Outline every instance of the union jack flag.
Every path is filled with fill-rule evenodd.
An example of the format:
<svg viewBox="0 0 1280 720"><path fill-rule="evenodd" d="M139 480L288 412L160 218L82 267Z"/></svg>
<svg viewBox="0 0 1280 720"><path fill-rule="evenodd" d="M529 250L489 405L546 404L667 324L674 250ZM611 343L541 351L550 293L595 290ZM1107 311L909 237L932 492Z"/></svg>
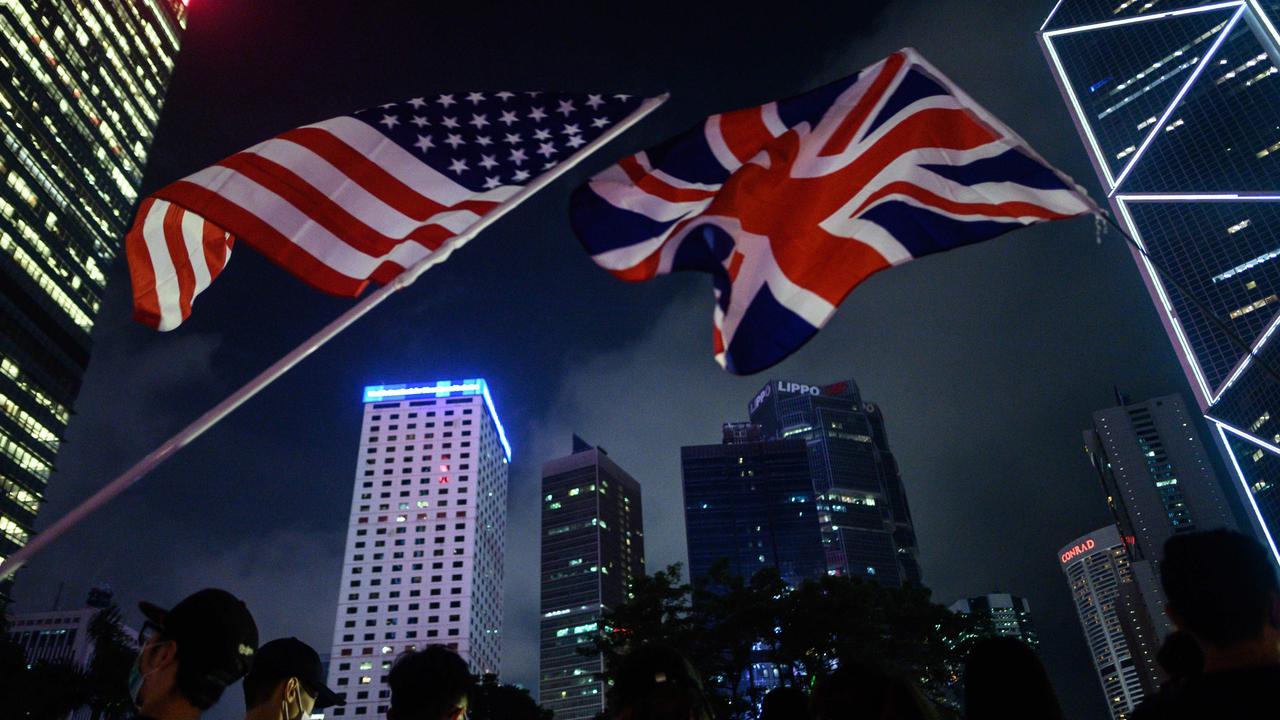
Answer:
<svg viewBox="0 0 1280 720"><path fill-rule="evenodd" d="M161 331L173 329L190 316L193 300L223 271L237 237L313 287L337 295L358 296L370 282L385 283L429 256L444 257L452 248L452 240L528 185L636 111L644 99L628 95L498 91L437 94L381 105L285 132L171 184L143 200L125 242L133 287L135 319Z"/></svg>
<svg viewBox="0 0 1280 720"><path fill-rule="evenodd" d="M780 362L818 332L853 287L880 270L926 255L985 240L1025 225L1100 211L1071 179L1045 162L1017 135L971 99L912 49L904 49L855 75L792 98L714 116L687 132L611 166L573 194L572 227L596 262L622 280L639 281L679 270L711 273L715 292L714 344L716 360L730 372L750 375Z"/></svg>

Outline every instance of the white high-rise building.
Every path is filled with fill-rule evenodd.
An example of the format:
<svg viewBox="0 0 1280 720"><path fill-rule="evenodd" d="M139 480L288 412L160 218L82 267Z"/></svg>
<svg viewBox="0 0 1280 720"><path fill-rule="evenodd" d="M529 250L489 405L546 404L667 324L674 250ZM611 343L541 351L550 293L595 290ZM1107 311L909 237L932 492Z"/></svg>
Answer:
<svg viewBox="0 0 1280 720"><path fill-rule="evenodd" d="M1139 665L1143 660L1125 631L1142 601L1131 591L1136 587L1126 545L1115 525L1108 525L1073 541L1059 551L1060 565L1069 582L1074 603L1113 719L1124 720L1142 700L1146 693Z"/></svg>
<svg viewBox="0 0 1280 720"><path fill-rule="evenodd" d="M331 716L384 717L389 700L386 678L394 660L402 653L438 643L454 649L479 673L498 672L501 647L503 557L510 448L484 379L365 387L364 413L328 679L329 686L346 696L347 706L334 708Z"/></svg>

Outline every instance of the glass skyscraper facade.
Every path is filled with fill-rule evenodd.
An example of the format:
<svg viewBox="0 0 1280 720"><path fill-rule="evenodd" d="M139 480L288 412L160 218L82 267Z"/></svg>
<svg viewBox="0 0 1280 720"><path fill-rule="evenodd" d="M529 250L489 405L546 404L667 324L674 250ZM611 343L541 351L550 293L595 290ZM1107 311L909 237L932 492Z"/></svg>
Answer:
<svg viewBox="0 0 1280 720"><path fill-rule="evenodd" d="M1133 254L1183 366L1199 406L1226 456L1257 529L1280 561L1275 539L1280 529L1280 381L1265 367L1280 368L1280 344L1270 341L1280 320L1280 95L1280 37L1273 22L1280 17L1280 2L1255 0L1234 2L1061 0L1041 28L1040 41L1117 219L1151 257Z"/></svg>
<svg viewBox="0 0 1280 720"><path fill-rule="evenodd" d="M917 544L904 487L894 455L890 450L882 412L875 404L864 402L855 381L848 379L824 386L810 385L784 380L771 380L749 404L750 421L760 426L766 439L803 441L808 452L811 483L827 568L829 573L869 579L890 587L921 582Z"/></svg>
<svg viewBox="0 0 1280 720"><path fill-rule="evenodd" d="M759 426L748 422L723 425L723 443L681 447L681 459L690 578L699 584L717 562L728 561L728 572L747 579L764 567L775 567L784 580L793 586L804 579L821 576L827 569L820 533L807 447L803 439L764 440Z"/></svg>
<svg viewBox="0 0 1280 720"><path fill-rule="evenodd" d="M644 542L640 485L600 448L588 445L575 436L572 454L548 461L543 467L540 654L540 703L560 720L591 720L603 712L606 686L602 677L603 663L600 654L579 652L591 648L591 641L606 629L600 625L601 613L626 601L632 583L644 573Z"/></svg>
<svg viewBox="0 0 1280 720"><path fill-rule="evenodd" d="M105 291L106 271L121 248L187 18L181 0L4 0L0 2L0 73L7 79L0 88L0 360L0 558L27 543L89 358L91 330Z"/></svg>

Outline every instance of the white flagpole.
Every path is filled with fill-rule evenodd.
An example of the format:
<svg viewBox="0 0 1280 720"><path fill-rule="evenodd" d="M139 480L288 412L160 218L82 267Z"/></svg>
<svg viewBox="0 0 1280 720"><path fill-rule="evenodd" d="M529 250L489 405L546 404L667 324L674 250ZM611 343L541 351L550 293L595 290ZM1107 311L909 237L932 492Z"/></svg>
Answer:
<svg viewBox="0 0 1280 720"><path fill-rule="evenodd" d="M194 440L394 293L407 287L429 268L446 259L454 251L538 191L553 182L588 156L617 137L667 101L669 94L646 99L637 109L551 170L539 176L481 218L468 229L447 241L436 251L363 299L199 418L33 538L23 547L0 563L0 581L8 577L46 546L135 483L171 456Z"/></svg>

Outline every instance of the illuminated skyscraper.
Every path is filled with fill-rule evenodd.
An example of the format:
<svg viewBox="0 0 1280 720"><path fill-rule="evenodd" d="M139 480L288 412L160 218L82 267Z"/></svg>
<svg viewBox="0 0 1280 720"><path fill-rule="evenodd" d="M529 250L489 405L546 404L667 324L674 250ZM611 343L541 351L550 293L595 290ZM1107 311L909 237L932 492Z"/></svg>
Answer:
<svg viewBox="0 0 1280 720"><path fill-rule="evenodd" d="M384 717L390 696L385 681L394 659L405 651L440 643L456 650L477 673L497 673L500 665L504 542L510 448L484 379L372 387L364 389L364 412L327 685L344 695L348 705L332 709L332 716Z"/></svg>
<svg viewBox="0 0 1280 720"><path fill-rule="evenodd" d="M1077 539L1059 551L1060 565L1068 580L1080 622L1112 717L1118 720L1123 720L1142 700L1149 688L1145 687L1141 664L1143 660L1126 636L1124 627L1126 615L1136 610L1128 601L1132 594L1126 592L1134 583L1126 547L1115 525L1110 525Z"/></svg>
<svg viewBox="0 0 1280 720"><path fill-rule="evenodd" d="M1175 534L1200 530L1236 527L1223 491L1198 435L1193 416L1189 415L1181 396L1169 395L1135 403L1121 396L1117 399L1125 404L1093 413L1093 428L1084 432L1085 445L1118 528L1129 549L1133 572L1156 642L1173 630L1164 612L1164 594L1158 580L1163 544ZM1155 645L1144 649L1154 658Z"/></svg>
<svg viewBox="0 0 1280 720"><path fill-rule="evenodd" d="M121 248L186 20L184 4L178 0L11 0L0 5L0 136L4 137L0 154L0 556L7 556L27 542L90 355L90 330L104 294L107 270Z"/></svg>
<svg viewBox="0 0 1280 720"><path fill-rule="evenodd" d="M1280 528L1280 382L1231 338L1234 333L1272 368L1280 368L1280 343L1270 341L1280 320L1280 59L1280 36L1273 21L1280 16L1280 2L1257 0L1225 2L1132 2L1128 0L1061 0L1039 33L1040 40L1117 219L1170 277L1164 277L1135 250L1134 257L1180 359L1198 403L1228 459L1256 528L1280 561L1275 539Z"/></svg>
<svg viewBox="0 0 1280 720"><path fill-rule="evenodd" d="M873 580L888 587L921 582L916 539L904 489L895 458L889 447L883 416L877 406L863 401L856 383L850 379L823 386L773 380L760 390L748 407L751 422L760 425L766 440L803 439L808 453L812 485L828 572Z"/></svg>
<svg viewBox="0 0 1280 720"><path fill-rule="evenodd" d="M604 668L599 654L581 654L602 631L600 614L626 601L631 584L645 572L640 484L609 458L603 449L588 445L575 436L572 454L548 461L543 467L540 659L540 702L560 720L592 720L603 711L606 685L599 677Z"/></svg>
<svg viewBox="0 0 1280 720"><path fill-rule="evenodd" d="M1034 649L1039 649L1039 638L1032 619L1029 602L1024 598L1006 593L991 593L986 595L958 600L948 608L954 613L984 617L991 623L991 632L998 637L1013 637L1021 640Z"/></svg>

